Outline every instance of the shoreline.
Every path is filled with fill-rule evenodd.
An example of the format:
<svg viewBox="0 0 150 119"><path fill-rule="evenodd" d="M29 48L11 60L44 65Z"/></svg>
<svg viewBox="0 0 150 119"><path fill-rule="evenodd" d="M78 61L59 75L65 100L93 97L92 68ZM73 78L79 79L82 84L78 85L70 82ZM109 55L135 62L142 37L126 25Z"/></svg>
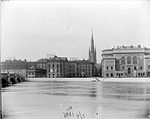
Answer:
<svg viewBox="0 0 150 119"><path fill-rule="evenodd" d="M27 78L27 81L85 81L100 82L150 82L150 78L148 77L140 78L142 77L138 78L137 77L135 78L103 78L95 77L91 77L89 78Z"/></svg>

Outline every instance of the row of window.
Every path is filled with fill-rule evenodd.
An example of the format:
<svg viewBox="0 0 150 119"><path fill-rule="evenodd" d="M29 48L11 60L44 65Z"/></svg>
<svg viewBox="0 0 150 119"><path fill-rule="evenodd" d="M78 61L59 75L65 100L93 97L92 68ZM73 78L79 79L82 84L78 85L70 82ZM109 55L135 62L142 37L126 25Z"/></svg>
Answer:
<svg viewBox="0 0 150 119"><path fill-rule="evenodd" d="M55 73L51 74L49 74L49 77L62 76L64 74L59 73L61 74Z"/></svg>
<svg viewBox="0 0 150 119"><path fill-rule="evenodd" d="M49 64L49 68L53 68L57 67L58 68L62 68L62 64L58 65L60 64L54 65L56 64Z"/></svg>
<svg viewBox="0 0 150 119"><path fill-rule="evenodd" d="M133 69L135 70L139 69L138 68L137 66L134 66ZM122 70L125 70L125 66L122 66ZM141 70L144 68L141 66L139 68Z"/></svg>
<svg viewBox="0 0 150 119"><path fill-rule="evenodd" d="M121 64L126 64L126 58L123 56L121 59ZM131 58L129 55L127 58L127 64L131 64L132 59ZM135 55L133 58L133 64L137 64L137 57Z"/></svg>
<svg viewBox="0 0 150 119"><path fill-rule="evenodd" d="M62 72L64 70L60 69L50 69L47 71L52 72L60 72L58 71Z"/></svg>
<svg viewBox="0 0 150 119"><path fill-rule="evenodd" d="M35 75L35 73L28 73L28 75Z"/></svg>
<svg viewBox="0 0 150 119"><path fill-rule="evenodd" d="M114 69L113 66L106 66L106 69L109 70L113 70Z"/></svg>
<svg viewBox="0 0 150 119"><path fill-rule="evenodd" d="M83 65L81 66L80 64L79 68L91 68L91 65Z"/></svg>
<svg viewBox="0 0 150 119"><path fill-rule="evenodd" d="M145 76L145 73L138 73L138 76L142 77Z"/></svg>
<svg viewBox="0 0 150 119"><path fill-rule="evenodd" d="M106 77L114 77L113 73L108 74L110 73L106 73ZM137 75L141 77L145 76L145 73L138 73ZM116 74L118 77L122 77L123 75L123 73L116 73Z"/></svg>
<svg viewBox="0 0 150 119"><path fill-rule="evenodd" d="M110 76L109 73L106 73L106 77L114 77L113 73L110 73Z"/></svg>

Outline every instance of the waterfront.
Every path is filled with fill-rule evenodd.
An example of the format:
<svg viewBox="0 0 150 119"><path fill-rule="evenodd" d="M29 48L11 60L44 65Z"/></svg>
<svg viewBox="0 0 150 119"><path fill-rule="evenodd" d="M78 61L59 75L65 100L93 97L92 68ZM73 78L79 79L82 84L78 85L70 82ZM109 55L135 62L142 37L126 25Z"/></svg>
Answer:
<svg viewBox="0 0 150 119"><path fill-rule="evenodd" d="M147 118L149 114L150 108L150 83L148 82L107 82L102 82L80 81L31 81L29 82L24 82L8 87L2 89L2 95L3 109L4 119L67 119L65 118L72 119L100 119L105 118L109 119L118 118L125 118L129 119L134 118Z"/></svg>

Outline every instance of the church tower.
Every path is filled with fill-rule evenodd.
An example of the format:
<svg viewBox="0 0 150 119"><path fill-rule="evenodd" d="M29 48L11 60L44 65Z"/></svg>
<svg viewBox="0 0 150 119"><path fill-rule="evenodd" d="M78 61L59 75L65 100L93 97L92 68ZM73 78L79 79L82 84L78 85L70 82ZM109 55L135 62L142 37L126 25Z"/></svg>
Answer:
<svg viewBox="0 0 150 119"><path fill-rule="evenodd" d="M97 63L96 56L96 48L94 46L94 40L93 35L93 31L92 31L91 44L90 48L89 49L89 61L95 63L96 64Z"/></svg>

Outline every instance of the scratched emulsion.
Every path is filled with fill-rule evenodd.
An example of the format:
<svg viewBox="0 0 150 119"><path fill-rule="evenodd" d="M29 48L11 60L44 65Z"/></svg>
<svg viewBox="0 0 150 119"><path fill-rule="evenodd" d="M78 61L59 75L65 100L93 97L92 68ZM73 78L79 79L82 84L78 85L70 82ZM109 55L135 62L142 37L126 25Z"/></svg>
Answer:
<svg viewBox="0 0 150 119"><path fill-rule="evenodd" d="M4 88L2 93L3 99L3 111L4 119L109 119L124 118L129 119L134 118L132 119L139 118L147 118L150 113L150 83L132 83L122 82L124 83L118 82L93 82L87 81L83 82L75 81L36 81L31 82L26 82L15 85L10 87Z"/></svg>

